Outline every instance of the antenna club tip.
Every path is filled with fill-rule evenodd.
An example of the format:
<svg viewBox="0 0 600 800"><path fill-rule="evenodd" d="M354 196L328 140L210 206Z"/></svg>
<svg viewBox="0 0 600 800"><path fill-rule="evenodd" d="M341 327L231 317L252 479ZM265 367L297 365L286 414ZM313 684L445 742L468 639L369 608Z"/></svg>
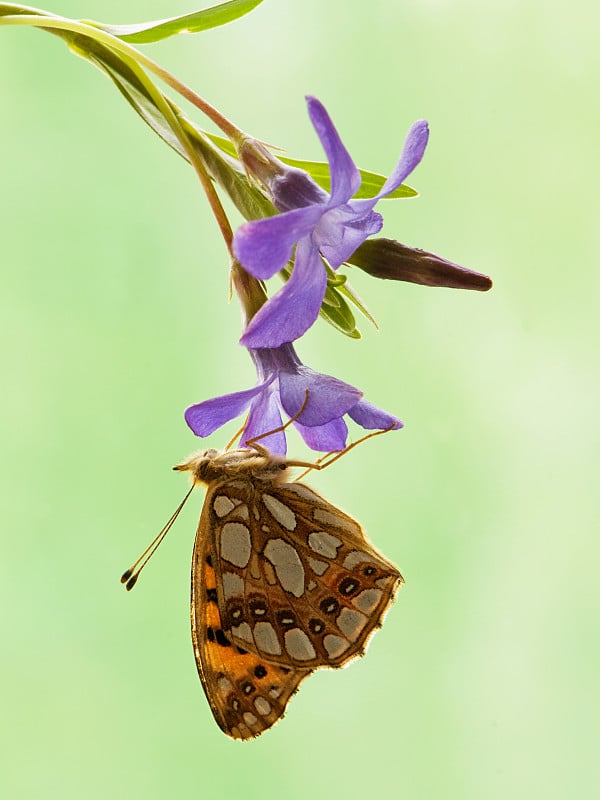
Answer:
<svg viewBox="0 0 600 800"><path fill-rule="evenodd" d="M125 585L126 590L129 591L134 587L137 581L138 577L138 575L134 575L128 579Z"/></svg>
<svg viewBox="0 0 600 800"><path fill-rule="evenodd" d="M120 579L120 583L124 584L131 578L132 574L132 569L130 568L125 571L122 575Z"/></svg>

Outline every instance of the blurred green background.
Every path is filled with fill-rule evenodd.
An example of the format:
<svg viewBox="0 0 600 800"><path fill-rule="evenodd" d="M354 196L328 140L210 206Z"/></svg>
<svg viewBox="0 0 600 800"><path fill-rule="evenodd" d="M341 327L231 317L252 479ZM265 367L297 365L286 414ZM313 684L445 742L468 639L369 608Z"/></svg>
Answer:
<svg viewBox="0 0 600 800"><path fill-rule="evenodd" d="M377 545L400 566L407 582L366 658L339 672L322 671L305 683L283 723L254 743L232 743L215 726L197 678L189 638L188 603L190 554L202 496L198 492L135 591L127 596L117 579L168 517L186 488L169 467L202 443L187 430L181 414L186 404L253 384L253 368L238 343L239 310L228 294L225 252L194 173L139 122L106 79L44 32L0 29L1 445L0 793L6 798L273 798L391 797L454 799L597 797L599 789L598 480L598 168L600 51L597 46L600 12L596 3L445 1L266 0L253 14L225 28L148 47L147 51L252 133L301 157L323 158L305 112L303 95L312 92L326 104L358 164L388 174L412 120L428 117L432 133L425 159L411 179L421 198L386 204L385 234L492 275L496 286L488 295L373 281L356 270L351 279L381 324L379 333L362 322L363 340L354 343L321 323L297 347L304 362L361 386L370 400L400 415L406 430L368 443L310 483L361 521ZM194 10L193 1L55 1L51 12L112 22L142 21ZM223 447L227 430L208 441ZM292 452L305 455L293 435Z"/></svg>

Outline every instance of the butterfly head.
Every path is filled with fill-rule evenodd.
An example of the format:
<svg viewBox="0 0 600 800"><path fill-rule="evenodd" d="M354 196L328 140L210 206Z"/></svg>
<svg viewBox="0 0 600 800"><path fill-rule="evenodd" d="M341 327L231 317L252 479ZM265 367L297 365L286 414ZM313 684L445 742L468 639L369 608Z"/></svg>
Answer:
<svg viewBox="0 0 600 800"><path fill-rule="evenodd" d="M244 475L262 480L277 481L282 479L287 468L287 462L283 459L272 455L267 451L252 449L239 449L228 451L221 451L214 449L207 449L188 456L184 461L172 468L177 471L187 471L192 473L192 478L194 483L210 484L213 480L221 480L225 478Z"/></svg>

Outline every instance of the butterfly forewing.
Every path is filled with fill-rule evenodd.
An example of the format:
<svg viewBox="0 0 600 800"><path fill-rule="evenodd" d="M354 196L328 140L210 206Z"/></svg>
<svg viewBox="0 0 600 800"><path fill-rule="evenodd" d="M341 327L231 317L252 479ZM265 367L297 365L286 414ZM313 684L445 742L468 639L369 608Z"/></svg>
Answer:
<svg viewBox="0 0 600 800"><path fill-rule="evenodd" d="M217 576L217 597L223 628L231 642L270 662L294 668L336 667L363 653L369 637L382 620L401 578L399 571L369 544L359 524L303 484L281 484L265 481L233 480L219 485L206 503L207 527L213 538L213 557Z"/></svg>
<svg viewBox="0 0 600 800"><path fill-rule="evenodd" d="M217 599L217 587L222 577L217 575L213 566L215 555L213 548L214 541L210 531L210 509L217 489L212 488L208 492L197 533L192 563L191 617L193 643L197 667L205 693L216 721L225 733L236 739L249 739L261 734L282 717L289 701L301 682L310 674L310 670L289 668L267 662L258 655L236 646L229 635L225 632Z"/></svg>

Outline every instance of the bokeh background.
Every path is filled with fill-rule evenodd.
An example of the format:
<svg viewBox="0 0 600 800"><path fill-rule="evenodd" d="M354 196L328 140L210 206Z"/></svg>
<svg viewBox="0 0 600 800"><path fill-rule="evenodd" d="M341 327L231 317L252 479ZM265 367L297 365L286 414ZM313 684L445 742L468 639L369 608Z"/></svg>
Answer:
<svg viewBox="0 0 600 800"><path fill-rule="evenodd" d="M408 581L365 659L340 672L321 671L302 686L283 723L253 744L232 743L217 730L197 679L189 638L188 605L190 553L202 495L195 496L135 591L127 596L117 579L167 518L185 489L170 465L200 445L182 422L186 404L253 384L253 367L238 344L239 310L228 297L225 251L193 172L140 123L106 79L49 35L27 29L0 29L0 330L1 552L0 563L0 793L6 798L318 798L380 797L469 799L597 797L600 785L598 676L600 672L598 576L598 288L600 11L592 0L444 1L267 0L253 14L226 28L146 47L150 53L252 133L301 157L323 157L305 113L303 95L312 92L325 102L358 164L387 174L411 121L427 116L433 132L425 159L411 179L421 197L387 204L385 234L492 275L496 285L489 295L378 282L355 270L351 279L381 324L355 343L321 323L297 347L304 361L362 387L370 400L402 416L406 430L370 442L310 482L359 519L379 547L400 566ZM162 0L57 0L48 10L75 17L130 23L194 10L194 3ZM211 437L210 446L224 446L228 431Z"/></svg>

